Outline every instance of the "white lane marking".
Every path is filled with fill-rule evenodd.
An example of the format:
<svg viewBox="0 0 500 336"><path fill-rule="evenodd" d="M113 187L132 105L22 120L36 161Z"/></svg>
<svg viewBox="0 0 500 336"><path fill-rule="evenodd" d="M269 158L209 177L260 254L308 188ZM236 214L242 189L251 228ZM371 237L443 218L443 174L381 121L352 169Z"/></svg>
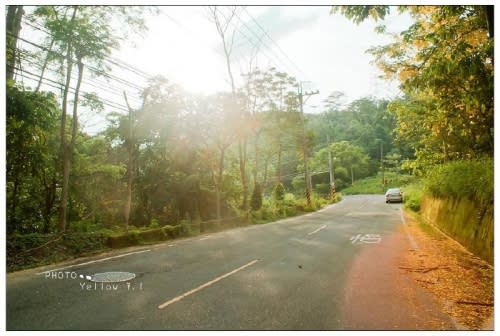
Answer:
<svg viewBox="0 0 500 336"><path fill-rule="evenodd" d="M186 297L199 291L221 280L254 264L259 261L256 259L230 272L216 278L202 285L187 292L168 301L158 306L158 309L163 309L169 305L170 305L181 300Z"/></svg>
<svg viewBox="0 0 500 336"><path fill-rule="evenodd" d="M349 239L352 241L352 244L364 244L362 243L371 244L377 244L381 242L382 238L379 234L364 234L366 235L359 234L355 235L357 236L353 236Z"/></svg>
<svg viewBox="0 0 500 336"><path fill-rule="evenodd" d="M169 244L166 246L171 247L175 246L175 244Z"/></svg>
<svg viewBox="0 0 500 336"><path fill-rule="evenodd" d="M418 249L418 246L415 241L413 237L409 232L407 228L407 225L406 220L403 213L402 207L400 207L400 211L401 219L403 224L409 241L412 248L413 249Z"/></svg>
<svg viewBox="0 0 500 336"><path fill-rule="evenodd" d="M105 258L86 262L67 266L56 269L44 271L39 273L36 273L36 275L40 275L44 274L48 272L53 272L71 268L79 266L83 266L86 265L105 261L119 258L134 254L138 254L150 251L152 250L148 249L146 250L139 251L135 252L132 252L120 255Z"/></svg>
<svg viewBox="0 0 500 336"><path fill-rule="evenodd" d="M321 227L317 229L312 232L308 233L308 235L310 235L314 234L323 229L327 226L325 225L321 226Z"/></svg>
<svg viewBox="0 0 500 336"><path fill-rule="evenodd" d="M200 241L205 240L210 238L210 236L207 236L199 239Z"/></svg>

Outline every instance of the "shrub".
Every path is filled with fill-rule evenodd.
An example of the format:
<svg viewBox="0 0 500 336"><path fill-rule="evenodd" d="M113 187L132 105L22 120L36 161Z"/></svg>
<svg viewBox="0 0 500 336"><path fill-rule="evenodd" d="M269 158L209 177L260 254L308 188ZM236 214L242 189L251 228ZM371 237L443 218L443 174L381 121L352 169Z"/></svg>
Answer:
<svg viewBox="0 0 500 336"><path fill-rule="evenodd" d="M79 222L74 222L69 225L68 231L75 232L94 232L100 230L100 226L96 224L88 221L77 221Z"/></svg>
<svg viewBox="0 0 500 336"><path fill-rule="evenodd" d="M151 222L149 226L151 228L159 228L160 226L160 225L159 221L155 218L154 217L151 221Z"/></svg>
<svg viewBox="0 0 500 336"><path fill-rule="evenodd" d="M333 199L333 203L335 203L340 202L343 198L341 193L336 193L335 197Z"/></svg>
<svg viewBox="0 0 500 336"><path fill-rule="evenodd" d="M330 194L330 190L331 188L329 183L321 183L315 185L315 191L320 194L323 195L328 195Z"/></svg>
<svg viewBox="0 0 500 336"><path fill-rule="evenodd" d="M160 241L165 239L166 238L161 228L156 228L158 229L154 229L143 231L140 234L141 240L150 242L155 241Z"/></svg>
<svg viewBox="0 0 500 336"><path fill-rule="evenodd" d="M492 158L480 158L482 159L454 161L434 167L427 175L425 179L425 189L431 194L436 197L453 197L457 198L464 197L474 201L478 201L482 203L493 203L493 176L494 174Z"/></svg>
<svg viewBox="0 0 500 336"><path fill-rule="evenodd" d="M295 216L299 213L298 212L295 206L286 206L284 211L286 216Z"/></svg>
<svg viewBox="0 0 500 336"><path fill-rule="evenodd" d="M191 233L191 225L188 220L183 220L179 226L180 226L179 231L180 236L189 236Z"/></svg>
<svg viewBox="0 0 500 336"><path fill-rule="evenodd" d="M276 201L283 201L285 196L285 192L286 192L283 184L281 183L277 183L274 188L273 191L273 199Z"/></svg>
<svg viewBox="0 0 500 336"><path fill-rule="evenodd" d="M289 206L294 206L296 203L296 199L294 194L290 193L286 193L284 196L284 205Z"/></svg>
<svg viewBox="0 0 500 336"><path fill-rule="evenodd" d="M162 229L164 233L165 236L169 238L175 238L179 236L179 232L178 226L165 225Z"/></svg>

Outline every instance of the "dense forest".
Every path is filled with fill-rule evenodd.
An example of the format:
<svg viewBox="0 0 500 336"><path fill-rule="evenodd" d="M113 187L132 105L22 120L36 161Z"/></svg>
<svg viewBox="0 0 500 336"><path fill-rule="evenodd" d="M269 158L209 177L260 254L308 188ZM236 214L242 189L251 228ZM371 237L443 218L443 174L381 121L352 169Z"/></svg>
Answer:
<svg viewBox="0 0 500 336"><path fill-rule="evenodd" d="M468 167L470 161L486 162L478 167L492 173L487 181L481 172L470 172L481 179L469 192L488 202L492 201L493 113L493 23L488 6L401 6L397 9L413 16L414 24L386 45L373 47L370 52L387 77L399 79L403 96L392 101L368 97L340 105L341 92L334 93L320 114L303 114L302 109L304 95L299 80L279 69L254 69L242 75L246 82L239 88L232 79L237 74L231 67L230 41L216 8L212 9L214 33L218 32L224 47L228 70L226 74L231 80L231 90L207 96L194 95L163 76L150 77L146 88L140 90L140 108L129 107L126 93L127 110L114 109L97 94L80 90L84 73L91 73L95 78L109 76L107 65L113 52L125 38L135 38L134 31L147 31L147 14L154 14L154 9L142 7L72 6L38 6L27 15L23 6L8 6L6 16L7 83L6 90L6 137L7 141L6 194L7 234L68 232L72 231L125 230L131 227L153 227L237 217L252 218L267 211L313 210L323 203L335 201L331 176L338 192L363 178L379 174L384 170L418 176L433 176L432 181L440 180L436 170L450 163L455 165L445 173L461 175L460 166ZM332 8L358 23L371 17L382 20L389 10L388 6L345 6ZM81 108L100 113L106 110L107 126L97 134L86 134L79 121ZM25 24L37 27L45 33L43 41L26 39L35 49L26 50L19 47L20 31ZM29 87L18 81L22 69L30 69L36 87ZM110 25L115 19L130 27L127 32L115 32ZM41 83L54 86L54 90L41 90ZM376 29L382 34L387 34L382 24ZM50 68L57 69L56 75L49 76Z"/></svg>

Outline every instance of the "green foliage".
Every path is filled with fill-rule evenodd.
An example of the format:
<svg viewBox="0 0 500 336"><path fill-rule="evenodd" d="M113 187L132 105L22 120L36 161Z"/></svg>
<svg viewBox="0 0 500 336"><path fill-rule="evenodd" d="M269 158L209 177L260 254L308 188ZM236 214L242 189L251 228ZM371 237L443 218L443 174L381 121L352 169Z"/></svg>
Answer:
<svg viewBox="0 0 500 336"><path fill-rule="evenodd" d="M101 252L107 249L106 244L107 237L100 233L89 233L76 232L72 233L66 233L63 237L53 234L43 234L39 233L23 234L13 234L8 236L7 241L7 271L12 271L53 263L77 256L82 256L94 252Z"/></svg>
<svg viewBox="0 0 500 336"><path fill-rule="evenodd" d="M251 200L250 204L251 210L255 211L259 210L262 206L262 200L263 202L261 187L259 183L256 183L254 187L254 189L252 193Z"/></svg>
<svg viewBox="0 0 500 336"><path fill-rule="evenodd" d="M371 98L361 98L344 107L340 106L331 107L326 111L318 115L309 116L307 128L315 132L320 143L324 143L328 136L332 137L331 142L347 141L351 144L362 148L369 158L369 171L367 176L375 174L380 167L380 155L382 146L384 155L391 152L399 154L404 158L413 158L413 152L402 140L394 141L393 136L393 132L396 125L396 119L394 115L387 110L388 101L384 100L378 100ZM322 168L327 167L327 157L325 152L323 159ZM327 147L323 145L322 148Z"/></svg>
<svg viewBox="0 0 500 336"><path fill-rule="evenodd" d="M25 232L49 232L52 228L52 216L55 210L56 194L56 177L55 164L57 157L57 119L60 113L54 95L43 92L36 93L8 83L7 88L6 132L7 162L6 168L7 186L7 229L10 233L14 231Z"/></svg>
<svg viewBox="0 0 500 336"><path fill-rule="evenodd" d="M97 232L101 230L101 227L95 223L83 220L77 222L73 222L70 228L71 232Z"/></svg>
<svg viewBox="0 0 500 336"><path fill-rule="evenodd" d="M384 177L388 184L384 187L382 185L382 179L381 174L356 181L354 186L351 186L342 190L342 194L346 195L369 194L384 194L388 188L398 187L402 187L414 182L416 177L409 175L399 174L391 172L387 172Z"/></svg>
<svg viewBox="0 0 500 336"><path fill-rule="evenodd" d="M402 89L406 96L391 103L389 108L395 115L398 121L397 134L399 139L410 144L415 149L416 159L411 167L418 173L423 173L434 165L445 161L466 159L493 154L493 40L488 37L488 26L483 6L466 6L410 6L405 8L416 22L399 36L394 36L391 44L370 49L376 62L388 77L394 77L400 80Z"/></svg>
<svg viewBox="0 0 500 336"><path fill-rule="evenodd" d="M330 192L330 184L328 183L319 183L321 184L316 184L314 190L318 193L322 195L328 195Z"/></svg>
<svg viewBox="0 0 500 336"><path fill-rule="evenodd" d="M420 180L406 186L402 188L403 196L403 201L406 208L411 210L415 212L419 212L420 210L421 203L424 193L424 187Z"/></svg>
<svg viewBox="0 0 500 336"><path fill-rule="evenodd" d="M383 20L387 14L388 15L390 11L390 7L386 5L375 5L359 6L361 5L349 6L344 5L342 6L332 6L331 13L335 13L339 12L343 15L350 19L357 24L362 22L369 17L373 18L375 20Z"/></svg>
<svg viewBox="0 0 500 336"><path fill-rule="evenodd" d="M482 159L454 161L434 167L427 175L425 179L425 188L432 196L446 198L450 197L459 198L465 198L485 204L492 204L494 197L494 179L493 158L480 158Z"/></svg>
<svg viewBox="0 0 500 336"><path fill-rule="evenodd" d="M281 183L276 183L273 189L273 200L277 202L283 201L286 193L284 185Z"/></svg>
<svg viewBox="0 0 500 336"><path fill-rule="evenodd" d="M354 179L360 179L369 175L369 158L365 153L362 147L353 145L347 141L341 141L330 144L329 148L324 148L318 151L311 162L311 169L318 170L324 167L328 167L328 150L332 151L336 188L340 190L351 184L352 179L351 172L354 174ZM327 179L329 174L324 174ZM328 181L324 181L325 184Z"/></svg>
<svg viewBox="0 0 500 336"><path fill-rule="evenodd" d="M303 174L296 176L292 179L292 185L294 192L298 194L303 192L305 189L305 179Z"/></svg>

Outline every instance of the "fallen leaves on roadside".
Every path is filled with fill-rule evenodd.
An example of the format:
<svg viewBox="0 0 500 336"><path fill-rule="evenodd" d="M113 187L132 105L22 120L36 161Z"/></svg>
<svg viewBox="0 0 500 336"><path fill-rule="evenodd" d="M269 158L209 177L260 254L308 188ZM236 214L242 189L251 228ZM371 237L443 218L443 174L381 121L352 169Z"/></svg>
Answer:
<svg viewBox="0 0 500 336"><path fill-rule="evenodd" d="M493 269L484 261L470 253L457 243L447 237L436 229L428 228L423 231L415 218L407 217L407 229L414 238L419 249L409 249L401 259L399 269L410 274L419 285L434 294L445 312L454 318L458 324L473 330L482 330L484 323L493 315Z"/></svg>

